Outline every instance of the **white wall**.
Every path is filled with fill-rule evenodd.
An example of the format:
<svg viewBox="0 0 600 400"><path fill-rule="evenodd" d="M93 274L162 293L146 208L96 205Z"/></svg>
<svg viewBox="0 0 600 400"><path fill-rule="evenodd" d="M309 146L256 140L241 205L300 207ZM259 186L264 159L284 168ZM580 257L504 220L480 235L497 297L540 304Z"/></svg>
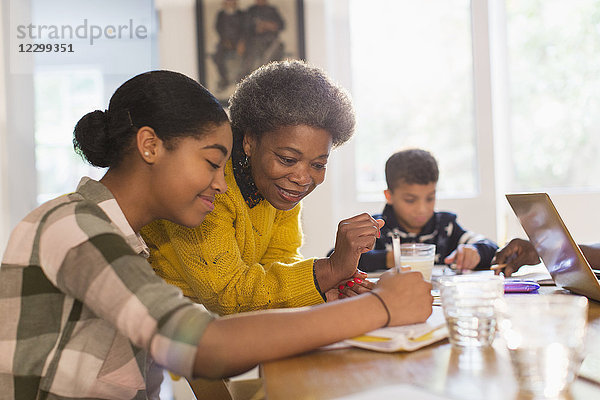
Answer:
<svg viewBox="0 0 600 400"><path fill-rule="evenodd" d="M197 45L197 41L195 0L155 0L155 4L159 14L159 22L160 26L159 35L159 58L160 68L180 72L197 80L198 76Z"/></svg>
<svg viewBox="0 0 600 400"><path fill-rule="evenodd" d="M4 106L7 118L3 119L4 123L0 123L0 130L4 128L4 152L0 161L2 180L1 184L2 210L3 218L0 222L0 235L6 239L10 231L24 216L36 207L37 184L36 177L34 145L34 108L32 70L32 64L21 63L18 71L10 71L9 39L9 0L1 0L3 13L0 20L2 55L2 71L0 79L4 81L0 88L1 96L5 96L9 93L15 94L13 98L7 96ZM19 6L19 13L29 13L26 1ZM0 253L5 249L2 245Z"/></svg>
<svg viewBox="0 0 600 400"><path fill-rule="evenodd" d="M8 223L8 217L7 184L6 186L8 166L7 161L6 132L6 109L5 74L4 68L5 64L4 59L4 48L3 41L0 39L0 249L4 249L7 241L8 231L4 228ZM1 30L3 18L3 6L0 1L0 30ZM3 251L4 250L0 250L0 257Z"/></svg>
<svg viewBox="0 0 600 400"><path fill-rule="evenodd" d="M350 63L350 57L348 40L349 34L347 1L341 1L334 2L319 0L306 0L305 5L305 40L307 61L312 63L322 68L342 86L351 91L351 72L347 67ZM325 256L328 250L332 248L335 242L338 221L353 215L346 215L339 203L342 199L335 194L340 193L343 175L354 172L348 163L353 161L354 145L352 141L332 151L327 169L326 180L309 196L304 201L303 216L303 225L305 240L302 252L306 257L319 256Z"/></svg>

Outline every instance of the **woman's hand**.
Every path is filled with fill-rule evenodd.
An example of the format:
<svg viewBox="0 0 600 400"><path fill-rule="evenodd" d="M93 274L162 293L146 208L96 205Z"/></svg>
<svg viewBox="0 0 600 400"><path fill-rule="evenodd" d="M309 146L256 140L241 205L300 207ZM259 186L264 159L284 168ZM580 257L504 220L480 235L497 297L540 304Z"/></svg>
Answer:
<svg viewBox="0 0 600 400"><path fill-rule="evenodd" d="M541 262L537 252L534 247L529 241L517 238L510 241L506 246L497 252L491 264L498 264L491 267L495 272L496 275L503 271L505 276L510 276L523 265L534 265Z"/></svg>
<svg viewBox="0 0 600 400"><path fill-rule="evenodd" d="M472 270L480 263L481 259L476 247L472 245L461 244L449 255L443 260L447 264L454 264L456 265L455 269L462 271L463 270Z"/></svg>
<svg viewBox="0 0 600 400"><path fill-rule="evenodd" d="M361 254L369 251L373 249L375 241L380 235L380 228L386 223L382 220L374 220L367 212L341 221L338 226L334 251L329 258L315 260L315 272L320 288L325 292L337 286L340 281L346 281L350 279L356 271Z"/></svg>
<svg viewBox="0 0 600 400"><path fill-rule="evenodd" d="M412 324L424 322L431 315L433 299L431 295L431 283L424 281L421 272L401 270L395 268L382 274L374 290L375 292L379 294L385 303L390 313L390 321L389 326Z"/></svg>
<svg viewBox="0 0 600 400"><path fill-rule="evenodd" d="M343 299L341 298L352 297L367 292L371 290L375 287L375 284L367 279L367 273L357 270L353 276L349 280L344 280L338 283L336 291L336 298Z"/></svg>
<svg viewBox="0 0 600 400"><path fill-rule="evenodd" d="M334 273L338 275L340 279L349 278L355 271L361 255L373 249L376 240L380 235L380 228L386 223L382 220L375 220L368 213L364 213L342 221L338 225L334 251L329 258Z"/></svg>

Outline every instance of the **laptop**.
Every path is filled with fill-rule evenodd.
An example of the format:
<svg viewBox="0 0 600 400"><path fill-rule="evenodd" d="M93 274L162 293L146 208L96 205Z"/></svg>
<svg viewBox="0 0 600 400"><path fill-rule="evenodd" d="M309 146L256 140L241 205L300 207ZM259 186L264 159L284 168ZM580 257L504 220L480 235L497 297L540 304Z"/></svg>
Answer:
<svg viewBox="0 0 600 400"><path fill-rule="evenodd" d="M585 296L600 302L600 283L578 246L567 229L563 221L547 193L527 193L525 194L507 194L506 197L522 226L557 286Z"/></svg>

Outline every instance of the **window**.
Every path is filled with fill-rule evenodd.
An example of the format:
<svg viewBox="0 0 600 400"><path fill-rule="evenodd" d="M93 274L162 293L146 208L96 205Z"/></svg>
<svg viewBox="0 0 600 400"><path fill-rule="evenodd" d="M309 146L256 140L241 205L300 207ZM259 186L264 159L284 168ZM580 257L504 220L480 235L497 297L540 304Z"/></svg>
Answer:
<svg viewBox="0 0 600 400"><path fill-rule="evenodd" d="M73 151L73 129L82 116L94 110L107 108L110 96L119 85L136 74L155 68L158 64L157 53L157 24L153 1L135 0L126 2L97 0L85 2L70 0L61 0L57 3L38 0L33 0L31 4L32 22L35 27L47 27L39 31L33 30L33 34L39 42L50 41L49 34L53 26L57 27L56 35L64 35L73 48L73 53L40 53L35 55L33 75L35 130L35 158L37 178L37 204L41 203L65 193L73 191L82 176L88 176L98 180L106 170L92 167ZM72 13L65 13L64 9L70 9Z"/></svg>
<svg viewBox="0 0 600 400"><path fill-rule="evenodd" d="M102 72L98 69L86 68L71 69L63 67L59 70L41 70L36 72L34 78L35 104L35 139L36 165L38 180L38 203L42 203L57 196L73 190L81 176L89 176L95 179L100 178L105 171L86 164L73 150L72 138L74 126L83 115L95 109L104 109L103 82Z"/></svg>
<svg viewBox="0 0 600 400"><path fill-rule="evenodd" d="M360 0L349 0L352 86L358 118L356 141L356 191L359 202L380 198L384 185L384 162L391 153L405 147L422 147L432 151L438 159L441 174L438 191L443 198L473 197L479 190L477 171L478 158L474 117L472 19L487 18L487 14L474 14L472 8L481 2L464 0L415 2L410 0L365 2ZM507 93L507 137L498 138L507 145L506 181L502 191L551 190L555 191L600 190L600 157L600 137L596 133L600 127L600 60L597 56L600 45L600 3L593 0L566 2L559 0L506 0L500 8L492 6L492 15L500 9L506 14L499 21L507 37L494 38L507 51L499 62L506 70L506 82L494 82L504 86Z"/></svg>
<svg viewBox="0 0 600 400"><path fill-rule="evenodd" d="M364 201L380 199L385 188L384 163L392 153L406 147L420 147L431 151L438 160L441 174L438 192L444 197L467 197L475 195L478 190L476 167L477 159L474 123L473 60L471 33L471 9L469 0L438 1L388 0L350 0L350 13L352 89L357 115L356 156L357 198Z"/></svg>
<svg viewBox="0 0 600 400"><path fill-rule="evenodd" d="M579 189L600 189L600 134L600 60L597 55L600 50L600 2L593 0L564 1L560 0L511 0L506 2L506 10L510 120L510 151L513 167L510 186L512 190L543 190L560 188Z"/></svg>

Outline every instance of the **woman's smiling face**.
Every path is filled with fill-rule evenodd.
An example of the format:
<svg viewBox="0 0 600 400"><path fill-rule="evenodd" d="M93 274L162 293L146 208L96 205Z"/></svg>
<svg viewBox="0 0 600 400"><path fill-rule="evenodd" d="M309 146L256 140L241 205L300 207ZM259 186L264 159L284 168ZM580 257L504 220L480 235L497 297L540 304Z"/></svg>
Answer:
<svg viewBox="0 0 600 400"><path fill-rule="evenodd" d="M280 127L276 130L264 133L258 138L248 133L244 139L244 150L250 161L253 178L260 194L274 207L281 210L289 210L295 206L318 185L324 181L326 166L332 145L332 137L326 130L304 125Z"/></svg>

